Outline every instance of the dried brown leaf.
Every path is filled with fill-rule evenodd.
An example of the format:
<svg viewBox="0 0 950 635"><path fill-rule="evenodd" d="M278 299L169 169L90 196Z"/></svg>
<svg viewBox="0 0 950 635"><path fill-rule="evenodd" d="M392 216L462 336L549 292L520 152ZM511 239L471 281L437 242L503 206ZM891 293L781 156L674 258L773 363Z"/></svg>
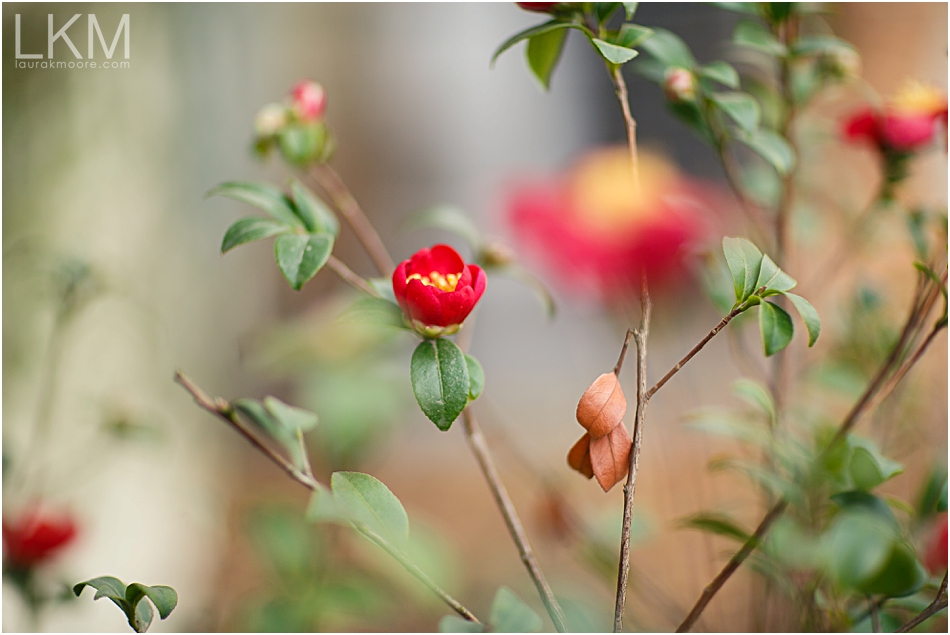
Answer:
<svg viewBox="0 0 950 635"><path fill-rule="evenodd" d="M568 453L567 459L570 467L589 479L594 476L589 447L590 449L591 438L589 434L585 433L575 444Z"/></svg>
<svg viewBox="0 0 950 635"><path fill-rule="evenodd" d="M604 491L608 491L617 483L626 477L629 467L629 457L631 449L632 440L625 426L621 424L616 426L607 436L591 440L589 450L590 460L595 477Z"/></svg>
<svg viewBox="0 0 950 635"><path fill-rule="evenodd" d="M597 439L606 436L621 423L625 414L627 403L616 374L610 372L599 376L584 393L577 406L576 415L577 420L590 434L592 439Z"/></svg>

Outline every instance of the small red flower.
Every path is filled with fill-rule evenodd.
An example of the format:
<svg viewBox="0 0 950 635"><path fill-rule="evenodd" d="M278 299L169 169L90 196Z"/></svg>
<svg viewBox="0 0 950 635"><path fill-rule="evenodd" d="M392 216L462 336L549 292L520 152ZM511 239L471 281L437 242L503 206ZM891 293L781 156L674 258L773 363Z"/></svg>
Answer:
<svg viewBox="0 0 950 635"><path fill-rule="evenodd" d="M439 244L429 248L422 249L396 267L392 278L395 297L414 330L426 337L432 338L456 333L481 297L486 287L486 275L479 266L472 264L466 265L460 255L448 245Z"/></svg>
<svg viewBox="0 0 950 635"><path fill-rule="evenodd" d="M517 6L525 10L533 12L548 13L552 12L556 6L561 3L555 2L516 2Z"/></svg>
<svg viewBox="0 0 950 635"><path fill-rule="evenodd" d="M942 513L938 519L929 536L925 547L925 551L923 561L928 571L933 575L941 573L947 570L948 564L948 517L946 513Z"/></svg>
<svg viewBox="0 0 950 635"><path fill-rule="evenodd" d="M908 82L897 94L885 110L881 111L865 108L855 113L843 122L843 135L848 141L859 142L866 141L875 144L882 152L891 151L901 153L911 153L921 149L932 141L937 132L937 123L947 115L947 96L937 89L914 82Z"/></svg>
<svg viewBox="0 0 950 635"><path fill-rule="evenodd" d="M74 540L77 533L77 528L72 518L66 515L54 516L32 509L10 522L4 520L2 524L3 545L7 560L12 567L25 569L34 567L50 559Z"/></svg>
<svg viewBox="0 0 950 635"><path fill-rule="evenodd" d="M301 80L291 89L292 106L298 118L303 121L310 122L321 119L325 111L327 103L326 93L321 84L311 80Z"/></svg>

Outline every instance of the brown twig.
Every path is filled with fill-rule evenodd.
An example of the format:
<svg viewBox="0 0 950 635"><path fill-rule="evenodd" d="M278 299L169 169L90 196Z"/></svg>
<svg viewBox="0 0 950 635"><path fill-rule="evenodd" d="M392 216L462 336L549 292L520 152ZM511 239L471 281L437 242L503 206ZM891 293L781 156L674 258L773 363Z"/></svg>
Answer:
<svg viewBox="0 0 950 635"><path fill-rule="evenodd" d="M622 368L631 338L635 336L635 329L628 329L616 364L613 370L614 374L619 377L620 372Z"/></svg>
<svg viewBox="0 0 950 635"><path fill-rule="evenodd" d="M332 254L327 261L327 266L337 274L342 279L353 287L374 297L380 297L379 293L365 280L360 276L354 272L346 265Z"/></svg>
<svg viewBox="0 0 950 635"><path fill-rule="evenodd" d="M637 354L637 402L633 430L632 448L630 453L627 480L624 486L624 506L621 537L621 550L615 604L614 633L622 632L622 624L626 599L626 593L630 564L630 538L632 518L632 511L641 446L642 432L645 422L645 411L648 401L646 393L646 369L647 347L652 306L645 274L641 282L640 303L641 309L639 326L632 333L636 344ZM623 351L627 348L631 332L630 329L624 343ZM623 352L618 365L623 361Z"/></svg>
<svg viewBox="0 0 950 635"><path fill-rule="evenodd" d="M311 169L311 175L330 196L338 209L347 221L373 261L380 273L384 276L390 276L395 267L393 261L379 235L351 193L335 170L329 164L320 164Z"/></svg>
<svg viewBox="0 0 950 635"><path fill-rule="evenodd" d="M619 65L614 65L611 71L611 78L614 84L616 96L621 108L624 120L633 176L635 194L639 195L640 189L636 135L636 122L632 115L629 104L627 87Z"/></svg>
<svg viewBox="0 0 950 635"><path fill-rule="evenodd" d="M948 580L948 575L946 572L942 581L935 598L932 603L925 608L921 613L897 629L896 633L903 633L908 632L939 612L948 607L948 596L947 592Z"/></svg>

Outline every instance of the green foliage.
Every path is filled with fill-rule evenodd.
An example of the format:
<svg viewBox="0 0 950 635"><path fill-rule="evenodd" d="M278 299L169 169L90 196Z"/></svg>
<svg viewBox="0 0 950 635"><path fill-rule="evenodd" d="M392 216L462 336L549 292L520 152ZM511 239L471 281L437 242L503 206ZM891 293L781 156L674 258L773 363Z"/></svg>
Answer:
<svg viewBox="0 0 950 635"><path fill-rule="evenodd" d="M770 130L761 128L750 134L740 135L736 138L753 150L768 162L778 173L783 175L788 174L795 164L795 155L793 149L783 137Z"/></svg>
<svg viewBox="0 0 950 635"><path fill-rule="evenodd" d="M612 64L621 65L633 59L638 55L638 51L633 49L607 42L594 37L591 41L604 59Z"/></svg>
<svg viewBox="0 0 950 635"><path fill-rule="evenodd" d="M682 39L667 29L654 29L653 36L642 43L641 48L652 57L667 66L679 67L691 70L697 66L696 61L689 48Z"/></svg>
<svg viewBox="0 0 950 635"><path fill-rule="evenodd" d="M760 330L762 338L765 355L770 356L782 350L791 342L794 331L793 323L789 314L780 307L771 302L765 301L760 304L759 317Z"/></svg>
<svg viewBox="0 0 950 635"><path fill-rule="evenodd" d="M464 354L452 341L443 338L426 340L420 343L412 355L410 373L413 390L417 401L424 414L441 430L447 431L468 403L470 386L468 367Z"/></svg>
<svg viewBox="0 0 950 635"><path fill-rule="evenodd" d="M733 42L737 45L750 48L772 56L780 57L786 55L787 51L785 46L760 22L754 21L742 21L737 25L733 35Z"/></svg>
<svg viewBox="0 0 950 635"><path fill-rule="evenodd" d="M852 434L848 434L825 452L823 467L834 482L838 491L852 489L868 491L905 471L903 465L882 455L879 449L871 440Z"/></svg>
<svg viewBox="0 0 950 635"><path fill-rule="evenodd" d="M738 125L744 131L751 134L758 128L761 114L758 102L749 94L741 92L710 93L709 99Z"/></svg>
<svg viewBox="0 0 950 635"><path fill-rule="evenodd" d="M73 593L78 597L86 586L96 589L95 600L105 597L109 599L123 611L131 628L136 632L143 633L147 631L153 619L153 610L149 602L158 610L161 620L166 619L177 605L178 599L177 593L172 587L159 585L155 586L148 586L138 583L133 583L127 586L117 578L110 576L104 576L81 582L73 586ZM148 602L142 602L146 597Z"/></svg>
<svg viewBox="0 0 950 635"><path fill-rule="evenodd" d="M361 324L404 329L408 329L401 309L395 302L388 299L369 297L362 297L354 301L340 316L340 320Z"/></svg>
<svg viewBox="0 0 950 635"><path fill-rule="evenodd" d="M222 241L221 252L224 253L237 246L291 231L287 225L279 222L260 218L250 217L239 220L229 227Z"/></svg>
<svg viewBox="0 0 950 635"><path fill-rule="evenodd" d="M292 179L290 185L297 216L302 220L308 232L315 233L328 233L338 238L340 227L339 222L332 210L318 197L296 179Z"/></svg>
<svg viewBox="0 0 950 635"><path fill-rule="evenodd" d="M738 89L740 84L740 78L735 68L727 62L721 61L714 61L699 68L698 72L700 76L719 83L733 89Z"/></svg>
<svg viewBox="0 0 950 635"><path fill-rule="evenodd" d="M439 632L446 633L476 633L485 632L508 633L528 633L539 632L543 625L541 618L512 591L508 587L502 586L497 591L490 610L488 625L474 623L454 615L450 615L443 617L439 624Z"/></svg>
<svg viewBox="0 0 950 635"><path fill-rule="evenodd" d="M306 464L305 450L302 438L303 433L313 428L317 423L317 415L306 410L290 406L273 397L266 397L263 403L253 399L245 398L237 399L230 404L233 409L244 416L268 436L276 441L282 446L298 469L303 469Z"/></svg>
<svg viewBox="0 0 950 635"><path fill-rule="evenodd" d="M480 363L477 359L465 353L465 361L467 366L469 378L469 385L468 396L470 401L473 401L479 397L484 389L485 379L484 372Z"/></svg>
<svg viewBox="0 0 950 635"><path fill-rule="evenodd" d="M275 256L279 267L284 276L295 290L300 290L305 282L311 279L327 262L331 254L334 242L332 233L303 235L297 234L279 236L275 242Z"/></svg>
<svg viewBox="0 0 950 635"><path fill-rule="evenodd" d="M331 477L331 489L338 512L342 514L359 529L365 527L385 539L389 544L400 549L404 548L408 539L409 528L408 517L399 499L381 482L370 475L357 472L335 472Z"/></svg>
<svg viewBox="0 0 950 635"><path fill-rule="evenodd" d="M749 539L750 534L739 526L735 520L724 514L715 512L700 512L685 518L678 522L679 527L696 529L703 532L726 537L742 543Z"/></svg>
<svg viewBox="0 0 950 635"><path fill-rule="evenodd" d="M530 69L545 90L549 89L553 72L562 54L567 34L567 29L556 29L529 37L526 49L526 58Z"/></svg>

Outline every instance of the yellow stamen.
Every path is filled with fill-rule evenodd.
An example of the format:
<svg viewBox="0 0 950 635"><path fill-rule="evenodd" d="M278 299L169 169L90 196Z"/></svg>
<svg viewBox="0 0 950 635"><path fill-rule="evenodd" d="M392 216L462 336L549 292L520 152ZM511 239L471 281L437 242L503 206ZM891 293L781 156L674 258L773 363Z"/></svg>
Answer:
<svg viewBox="0 0 950 635"><path fill-rule="evenodd" d="M437 271L433 271L427 276L423 276L417 272L407 277L407 283L414 279L418 280L427 286L433 286L443 291L450 292L455 291L461 275L452 273L444 275Z"/></svg>

